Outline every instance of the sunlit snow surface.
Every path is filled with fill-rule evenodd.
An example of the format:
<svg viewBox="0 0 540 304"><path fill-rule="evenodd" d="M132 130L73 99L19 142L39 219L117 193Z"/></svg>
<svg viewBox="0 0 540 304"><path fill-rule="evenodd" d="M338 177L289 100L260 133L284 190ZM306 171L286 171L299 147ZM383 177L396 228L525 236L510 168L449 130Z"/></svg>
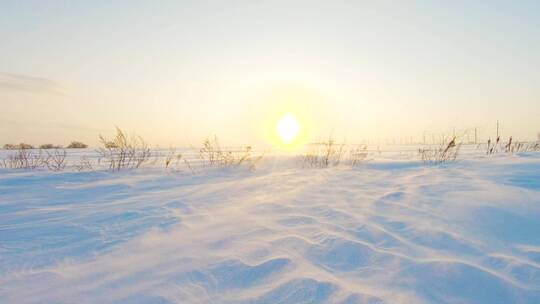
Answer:
<svg viewBox="0 0 540 304"><path fill-rule="evenodd" d="M540 303L540 154L531 154L467 157L459 162L440 166L426 166L415 160L401 157L369 160L354 168L344 166L325 169L304 169L294 161L268 158L253 172L241 168L207 170L194 175L189 172L169 172L156 168L116 173L103 171L91 173L0 170L0 303L491 303Z"/></svg>

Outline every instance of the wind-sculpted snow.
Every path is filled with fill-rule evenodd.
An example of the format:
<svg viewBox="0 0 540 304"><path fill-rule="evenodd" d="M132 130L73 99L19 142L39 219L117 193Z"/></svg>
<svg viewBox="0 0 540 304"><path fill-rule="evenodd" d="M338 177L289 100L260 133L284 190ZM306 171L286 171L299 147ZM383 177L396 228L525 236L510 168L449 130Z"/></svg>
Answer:
<svg viewBox="0 0 540 304"><path fill-rule="evenodd" d="M119 173L99 172L86 173L3 170L0 175L0 303L371 303L540 303L540 156L525 154L505 157L475 158L441 166L425 166L415 161L397 160L369 161L358 167L337 167L325 169L307 169L292 165L277 165L271 161L262 164L255 172L239 169L209 170L196 174L147 169Z"/></svg>

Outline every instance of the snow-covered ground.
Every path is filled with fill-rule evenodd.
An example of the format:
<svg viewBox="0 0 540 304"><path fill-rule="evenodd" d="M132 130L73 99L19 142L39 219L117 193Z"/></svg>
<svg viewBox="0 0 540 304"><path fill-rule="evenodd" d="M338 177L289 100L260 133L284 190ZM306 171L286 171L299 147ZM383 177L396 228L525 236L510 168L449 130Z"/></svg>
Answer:
<svg viewBox="0 0 540 304"><path fill-rule="evenodd" d="M457 162L441 166L425 166L413 157L395 156L371 159L356 167L302 168L293 161L266 158L254 172L241 168L207 170L196 174L147 168L126 172L27 171L0 169L0 303L490 303L540 303L540 154L523 153L517 155L469 156Z"/></svg>

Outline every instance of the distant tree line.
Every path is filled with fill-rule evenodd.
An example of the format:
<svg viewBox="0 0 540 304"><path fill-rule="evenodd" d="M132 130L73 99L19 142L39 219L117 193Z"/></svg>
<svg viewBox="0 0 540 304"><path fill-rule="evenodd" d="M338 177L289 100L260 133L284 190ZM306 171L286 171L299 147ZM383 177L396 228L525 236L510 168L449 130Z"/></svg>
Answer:
<svg viewBox="0 0 540 304"><path fill-rule="evenodd" d="M48 144L43 144L36 147L32 145L24 143L20 143L18 144L5 144L2 149L9 150L31 149L35 149L37 148L46 150L49 149L61 149L64 147L60 145ZM73 141L65 148L72 149L81 149L88 148L88 145L78 141Z"/></svg>

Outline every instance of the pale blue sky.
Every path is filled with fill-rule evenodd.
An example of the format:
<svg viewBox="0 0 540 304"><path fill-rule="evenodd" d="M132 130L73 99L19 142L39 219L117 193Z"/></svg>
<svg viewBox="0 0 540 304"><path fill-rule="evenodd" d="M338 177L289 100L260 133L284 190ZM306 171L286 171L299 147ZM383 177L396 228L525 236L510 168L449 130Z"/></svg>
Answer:
<svg viewBox="0 0 540 304"><path fill-rule="evenodd" d="M535 137L540 130L540 1L141 1L0 1L0 143L25 141L37 144L45 142L63 143L76 138L95 144L98 133L109 133L116 125L139 132L151 142L159 145L198 143L204 136L216 134L231 144L263 144L279 113L292 111L302 119L312 138L333 135L351 142L365 139L422 137L423 132L444 132L479 127L481 136L490 136L496 120L500 121L503 134L525 139Z"/></svg>

